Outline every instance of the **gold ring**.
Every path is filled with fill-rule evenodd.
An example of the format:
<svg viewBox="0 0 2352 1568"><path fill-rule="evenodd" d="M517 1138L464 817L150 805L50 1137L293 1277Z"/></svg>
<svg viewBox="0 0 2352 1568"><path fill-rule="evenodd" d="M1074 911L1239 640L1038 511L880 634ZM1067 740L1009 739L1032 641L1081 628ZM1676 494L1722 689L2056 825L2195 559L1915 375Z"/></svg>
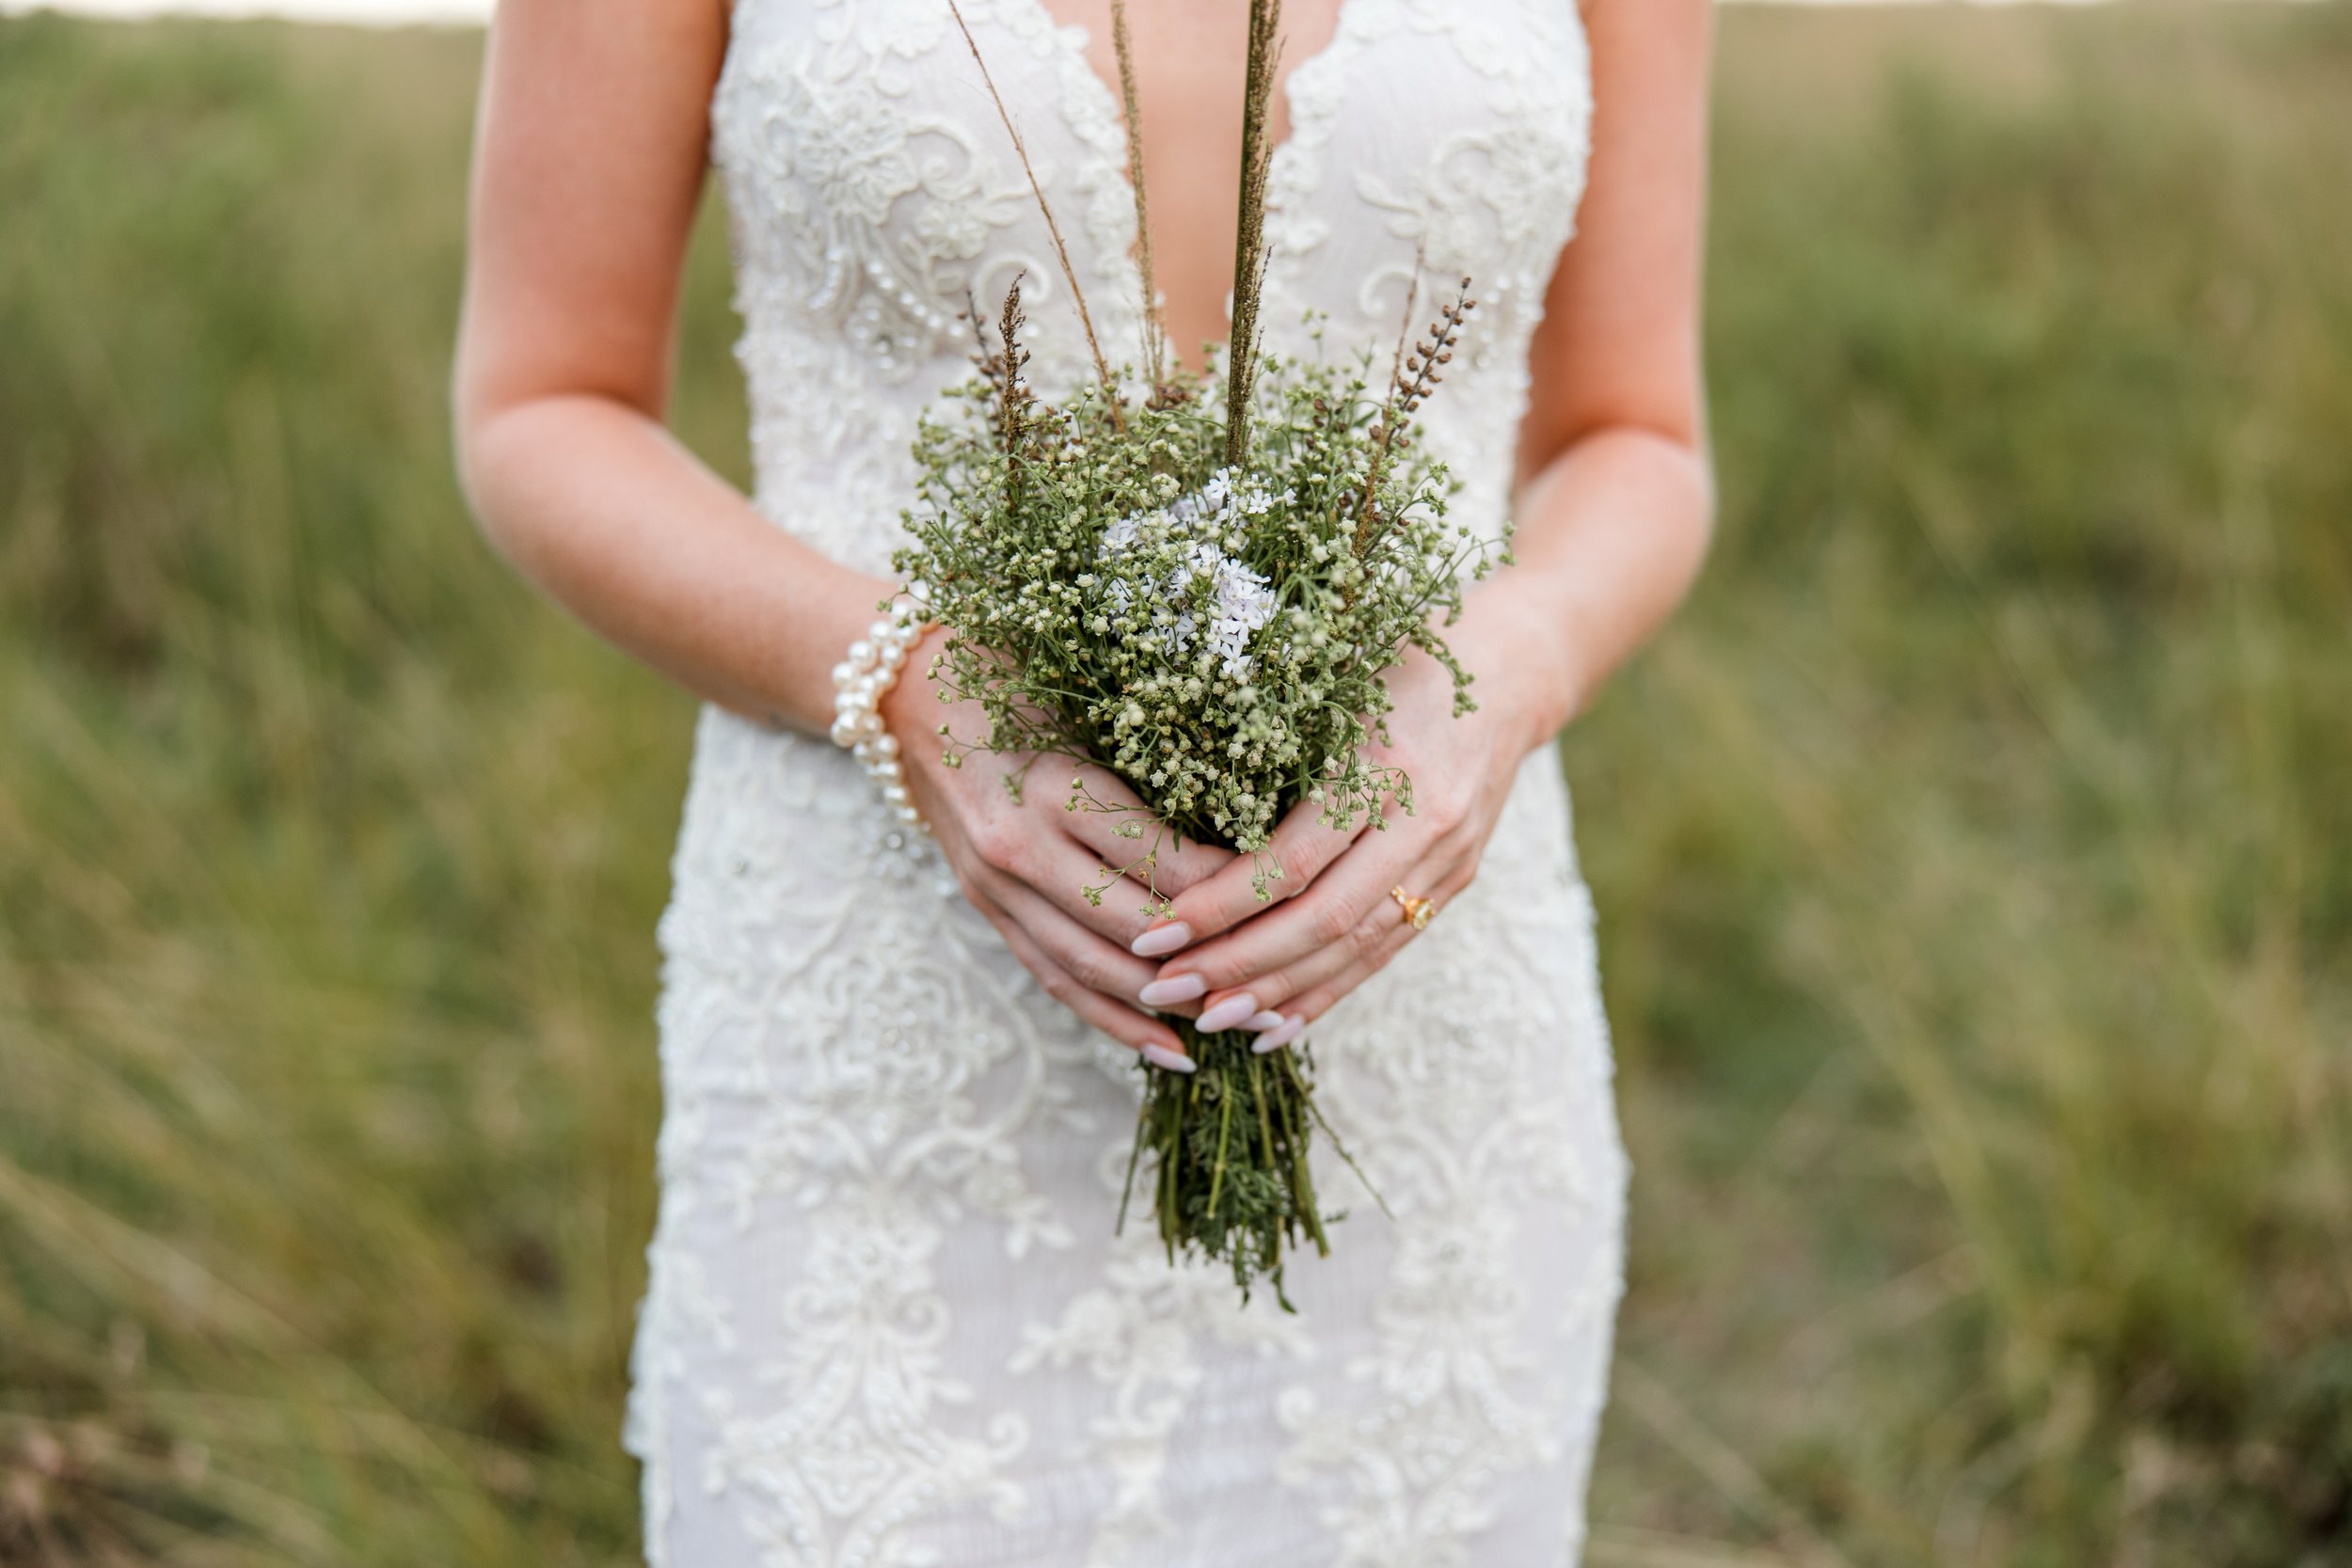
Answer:
<svg viewBox="0 0 2352 1568"><path fill-rule="evenodd" d="M1390 895L1400 907L1405 920L1417 931L1424 929L1437 912L1438 907L1433 899L1409 895L1401 884L1391 890Z"/></svg>

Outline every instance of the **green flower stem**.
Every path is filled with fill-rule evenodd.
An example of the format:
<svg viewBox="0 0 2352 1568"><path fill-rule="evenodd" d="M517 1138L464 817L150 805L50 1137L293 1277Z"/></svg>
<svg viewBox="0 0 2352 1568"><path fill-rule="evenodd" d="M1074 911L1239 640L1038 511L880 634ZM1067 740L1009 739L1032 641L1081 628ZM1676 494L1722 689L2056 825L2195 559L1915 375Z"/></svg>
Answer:
<svg viewBox="0 0 2352 1568"><path fill-rule="evenodd" d="M1170 1260L1188 1246L1229 1265L1246 1299L1257 1281L1269 1280L1283 1309L1294 1309L1282 1287L1286 1254L1307 1243L1327 1257L1330 1244L1311 1173L1310 1150L1315 1130L1331 1131L1311 1104L1311 1072L1296 1051L1260 1056L1253 1050L1254 1037L1238 1029L1202 1036L1188 1020L1170 1019L1196 1069L1186 1075L1145 1066L1146 1085L1126 1179L1130 1190L1147 1147L1155 1164L1155 1217Z"/></svg>

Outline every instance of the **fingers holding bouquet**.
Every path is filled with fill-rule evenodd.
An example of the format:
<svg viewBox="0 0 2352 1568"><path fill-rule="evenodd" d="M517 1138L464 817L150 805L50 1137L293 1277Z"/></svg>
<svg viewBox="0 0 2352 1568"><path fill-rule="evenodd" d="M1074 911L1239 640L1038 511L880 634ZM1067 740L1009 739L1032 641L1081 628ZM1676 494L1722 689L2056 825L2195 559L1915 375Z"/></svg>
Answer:
<svg viewBox="0 0 2352 1568"><path fill-rule="evenodd" d="M1132 950L1140 957L1160 958L1199 945L1308 891L1321 872L1340 857L1369 826L1369 816L1359 817L1343 830L1327 825L1322 811L1302 806L1294 808L1276 828L1262 857L1232 856L1211 876L1189 888L1172 888L1162 915L1132 942ZM1170 964L1170 972L1181 972L1184 966Z"/></svg>
<svg viewBox="0 0 2352 1568"><path fill-rule="evenodd" d="M1147 1002L1180 995L1199 1004L1197 1026L1204 1032L1252 1026L1244 1020L1274 1019L1254 1043L1260 1053L1288 1045L1336 1003L1391 962L1474 878L1516 771L1518 754L1480 714L1453 719L1450 678L1433 660L1416 657L1391 677L1393 743L1378 749L1412 783L1409 811L1391 798L1376 826L1335 832L1311 802L1292 809L1268 849L1278 868L1265 885L1275 903L1252 895L1250 862L1243 858L1171 901L1168 918L1146 932L1136 950L1155 950L1174 931L1184 939L1139 996Z"/></svg>
<svg viewBox="0 0 2352 1568"><path fill-rule="evenodd" d="M899 680L882 700L883 719L898 745L909 794L939 842L967 899L987 916L1047 993L1116 1039L1181 1072L1190 1068L1172 1027L1135 1002L1157 967L1130 949L1152 922L1153 902L1214 879L1234 857L1230 851L1128 828L1144 810L1124 784L1097 768L1080 768L1077 781L1089 803L1074 810L1064 761L1009 752L957 750L949 737L985 732L986 718L974 704L951 701L929 679ZM925 668L939 631L917 642L910 663ZM1165 1007L1186 1017L1198 1008Z"/></svg>
<svg viewBox="0 0 2352 1568"><path fill-rule="evenodd" d="M1335 1002L1391 962L1445 904L1470 884L1475 873L1479 847L1433 822L1398 815L1386 831L1363 833L1309 890L1193 952L1170 960L1153 979L1152 988L1190 990L1201 1005L1197 1025L1205 1031L1241 1027L1243 1020L1272 1012L1281 1020L1255 1041L1261 1053L1287 1045Z"/></svg>
<svg viewBox="0 0 2352 1568"><path fill-rule="evenodd" d="M1115 916L1132 950L1164 912L1169 901L1224 872L1240 859L1232 849L1181 835L1162 822L1124 781L1098 765L1087 761L1074 766L1061 802L1069 832L1099 858L1098 879L1087 893L1097 907Z"/></svg>

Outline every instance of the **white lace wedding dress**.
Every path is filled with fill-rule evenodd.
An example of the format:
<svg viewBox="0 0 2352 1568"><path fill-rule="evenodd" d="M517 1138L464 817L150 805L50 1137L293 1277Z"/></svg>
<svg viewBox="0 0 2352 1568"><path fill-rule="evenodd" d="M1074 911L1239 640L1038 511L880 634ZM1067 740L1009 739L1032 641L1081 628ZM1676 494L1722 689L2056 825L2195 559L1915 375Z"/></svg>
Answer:
<svg viewBox="0 0 2352 1568"><path fill-rule="evenodd" d="M1587 896L1549 749L1528 758L1478 881L1391 966L1311 1031L1322 1104L1395 1214L1385 1218L1325 1148L1318 1187L1348 1209L1328 1259L1298 1259L1287 1275L1296 1317L1208 1268L1170 1269L1144 1220L1111 1235L1140 1085L1135 1059L1048 1001L953 886L933 847L899 833L845 752L711 710L702 720L663 941L661 1201L637 1351L629 1443L644 1464L648 1555L666 1568L1558 1568L1575 1559L1620 1279L1624 1180ZM761 512L834 556L883 573L913 480L906 449L917 410L967 370L966 292L990 306L1024 273L1041 384L1083 374L1084 345L1041 218L945 0L738 0L710 140L732 206ZM1572 0L1347 0L1331 42L1290 75L1291 131L1272 166L1268 341L1295 349L1311 307L1336 345L1392 343L1417 245L1435 277L1472 274L1481 307L1425 428L1462 483L1461 515L1492 519L1506 505L1530 333L1582 186L1590 103L1585 46ZM1117 104L1084 44L1034 0L961 0L1056 208L1107 349L1136 342L1134 215Z"/></svg>

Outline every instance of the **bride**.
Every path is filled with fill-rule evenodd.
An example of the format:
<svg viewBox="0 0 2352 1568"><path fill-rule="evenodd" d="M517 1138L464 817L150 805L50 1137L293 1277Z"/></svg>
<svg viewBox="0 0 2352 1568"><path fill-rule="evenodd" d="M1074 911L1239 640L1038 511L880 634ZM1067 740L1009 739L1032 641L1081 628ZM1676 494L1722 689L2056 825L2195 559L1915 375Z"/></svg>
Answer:
<svg viewBox="0 0 2352 1568"><path fill-rule="evenodd" d="M1246 862L1197 845L1159 869L1173 909L1078 892L1120 845L1056 788L1007 791L1008 760L944 768L939 731L981 728L926 681L927 641L880 704L931 838L909 832L828 732L839 664L886 595L916 413L969 368L964 304L1026 277L1037 382L1059 390L1087 373L1085 341L1039 206L946 0L501 0L486 66L456 392L463 479L488 534L519 569L598 631L705 698L662 944L660 1200L627 1437L644 1464L647 1555L675 1568L1163 1565L1549 1568L1576 1558L1620 1278L1625 1180L1591 927L1550 739L1668 612L1696 571L1711 524L1695 327L1704 135L1706 0L1290 0L1266 221L1268 344L1390 345L1415 274L1472 277L1482 305L1422 428L1462 485L1454 514L1486 531L1515 508L1518 562L1474 591L1451 643L1476 675L1477 713L1453 720L1444 673L1422 659L1397 671L1391 756L1414 779L1419 810L1368 834L1324 830L1307 807L1279 830L1278 899L1259 904ZM1143 1072L1188 1069L1168 1014L1314 1047L1319 1101L1377 1192L1289 1274L1295 1316L1112 1226ZM1016 123L1104 344L1138 341L1137 228L1107 0L961 0L962 16ZM1221 339L1232 260L1246 0L1132 0L1150 230L1174 343ZM707 160L729 198L757 486L745 499L663 432L680 262ZM1334 1203L1361 1193L1343 1167L1316 1177Z"/></svg>

